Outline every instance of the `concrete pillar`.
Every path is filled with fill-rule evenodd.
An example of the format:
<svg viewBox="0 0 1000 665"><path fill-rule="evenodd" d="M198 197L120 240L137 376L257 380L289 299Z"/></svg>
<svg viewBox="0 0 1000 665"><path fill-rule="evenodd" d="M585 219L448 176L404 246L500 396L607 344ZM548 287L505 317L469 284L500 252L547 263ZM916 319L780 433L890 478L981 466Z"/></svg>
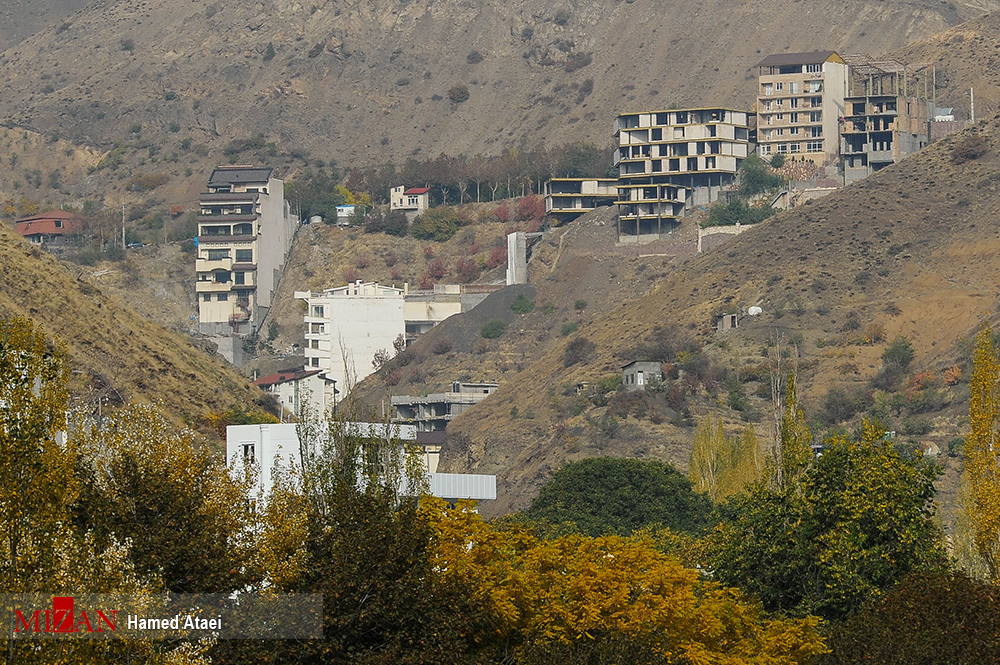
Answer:
<svg viewBox="0 0 1000 665"><path fill-rule="evenodd" d="M512 233L507 236L508 250L508 257L506 281L506 285L521 284L527 284L527 276L526 234L520 231Z"/></svg>

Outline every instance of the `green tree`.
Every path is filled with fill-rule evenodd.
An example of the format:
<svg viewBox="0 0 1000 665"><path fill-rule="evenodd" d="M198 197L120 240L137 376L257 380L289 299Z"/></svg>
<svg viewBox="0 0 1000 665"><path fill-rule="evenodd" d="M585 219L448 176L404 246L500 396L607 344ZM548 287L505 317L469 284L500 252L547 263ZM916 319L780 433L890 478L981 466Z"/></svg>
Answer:
<svg viewBox="0 0 1000 665"><path fill-rule="evenodd" d="M720 510L727 518L709 537L709 563L722 584L738 586L760 598L767 610L819 615L828 618L842 618L876 597L910 572L935 569L945 564L940 531L935 523L932 502L937 467L900 457L881 429L866 423L861 440L829 439L824 454L797 479L776 490L760 484Z"/></svg>
<svg viewBox="0 0 1000 665"><path fill-rule="evenodd" d="M771 171L767 163L755 155L750 155L742 164L739 172L740 184L740 193L746 196L752 196L780 188L785 184L785 179Z"/></svg>
<svg viewBox="0 0 1000 665"><path fill-rule="evenodd" d="M410 228L411 235L415 238L423 240L434 240L440 242L448 241L456 232L458 227L458 218L454 208L447 206L439 206L427 210L413 222Z"/></svg>
<svg viewBox="0 0 1000 665"><path fill-rule="evenodd" d="M966 510L971 524L975 549L983 563L991 580L1000 583L1000 434L997 429L1000 424L1000 364L994 344L992 327L987 321L977 334L973 359L973 371L970 383L970 431L965 440L966 470L971 495L966 502Z"/></svg>
<svg viewBox="0 0 1000 665"><path fill-rule="evenodd" d="M811 447L812 439L804 414L798 404L794 373L789 373L786 384L785 410L781 421L780 430L781 445L780 450L780 462L783 482L787 483L796 477L808 464L812 458L812 451Z"/></svg>
<svg viewBox="0 0 1000 665"><path fill-rule="evenodd" d="M705 527L712 504L707 497L693 490L691 481L669 464L660 461L604 457L587 459L567 464L555 472L550 480L545 483L527 511L528 517L555 525L571 523L582 533L594 536L609 534L629 535L637 529L657 524L685 533L698 533Z"/></svg>
<svg viewBox="0 0 1000 665"><path fill-rule="evenodd" d="M830 632L829 645L833 651L819 661L825 665L853 665L857 663L870 663L874 665L892 665L900 663L915 665L1000 664L1000 613L996 609L1000 603L1000 587L976 581L959 573L937 572L910 575L884 596L869 604L842 624L835 624Z"/></svg>

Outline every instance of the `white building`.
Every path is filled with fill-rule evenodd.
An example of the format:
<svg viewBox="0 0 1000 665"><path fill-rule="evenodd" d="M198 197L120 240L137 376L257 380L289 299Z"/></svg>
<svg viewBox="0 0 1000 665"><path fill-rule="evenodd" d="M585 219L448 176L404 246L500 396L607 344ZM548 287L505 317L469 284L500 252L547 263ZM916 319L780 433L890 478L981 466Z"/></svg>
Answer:
<svg viewBox="0 0 1000 665"><path fill-rule="evenodd" d="M297 417L302 416L305 408L312 416L321 417L329 412L336 403L336 381L325 376L320 369L310 370L295 368L275 373L255 380L254 384L276 398L284 411Z"/></svg>
<svg viewBox="0 0 1000 665"><path fill-rule="evenodd" d="M356 383L374 372L372 361L377 351L386 351L391 357L397 337L405 336L404 303L404 289L380 285L374 282L365 283L360 280L350 285L325 290L320 293L296 291L294 297L306 301L307 309L304 317L306 346L304 350L306 370L320 369L326 378L333 380L342 392L346 393Z"/></svg>
<svg viewBox="0 0 1000 665"><path fill-rule="evenodd" d="M290 471L300 468L301 454L296 424L255 424L227 426L227 461L236 464L238 469L243 465L252 464L258 472L257 490L267 496L272 487L274 474L279 469ZM415 427L408 425L388 425L380 423L346 423L351 433L358 436L382 439L396 438L403 444L414 443L423 447L421 459L425 470L430 494L451 501L467 499L476 500L496 500L496 477L492 475L436 473L439 445L422 445Z"/></svg>

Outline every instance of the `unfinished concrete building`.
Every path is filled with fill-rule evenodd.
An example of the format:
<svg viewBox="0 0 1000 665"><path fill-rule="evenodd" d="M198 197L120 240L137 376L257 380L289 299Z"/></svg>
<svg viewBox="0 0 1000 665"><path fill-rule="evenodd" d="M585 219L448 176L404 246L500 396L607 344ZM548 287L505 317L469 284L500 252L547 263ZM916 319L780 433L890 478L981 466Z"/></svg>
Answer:
<svg viewBox="0 0 1000 665"><path fill-rule="evenodd" d="M928 67L911 67L892 59L875 59L865 55L844 56L851 69L850 95L845 98L844 122L841 128L841 160L846 185L859 180L920 150L930 142L931 122L934 117L933 86L934 70Z"/></svg>
<svg viewBox="0 0 1000 665"><path fill-rule="evenodd" d="M599 207L613 205L617 197L617 179L611 178L553 178L544 184L546 214L554 218L559 225L572 221L583 214L594 210Z"/></svg>
<svg viewBox="0 0 1000 665"><path fill-rule="evenodd" d="M476 383L454 381L451 391L420 396L393 396L390 401L396 410L394 421L416 426L417 432L444 431L451 420L483 400L498 389L498 384L494 382L480 382Z"/></svg>
<svg viewBox="0 0 1000 665"><path fill-rule="evenodd" d="M749 152L748 112L727 108L699 108L623 114L615 119L614 132L618 146L614 161L619 168L618 199L619 213L618 238L656 234L672 230L684 215L686 208L715 201L726 187L734 182L738 168Z"/></svg>
<svg viewBox="0 0 1000 665"><path fill-rule="evenodd" d="M770 55L759 63L759 82L757 100L758 121L757 126L758 153L766 157L777 154L809 160L821 165L837 160L839 153L839 119L844 111L844 100L848 93L848 66L840 55L833 51L817 51L808 53L786 53Z"/></svg>

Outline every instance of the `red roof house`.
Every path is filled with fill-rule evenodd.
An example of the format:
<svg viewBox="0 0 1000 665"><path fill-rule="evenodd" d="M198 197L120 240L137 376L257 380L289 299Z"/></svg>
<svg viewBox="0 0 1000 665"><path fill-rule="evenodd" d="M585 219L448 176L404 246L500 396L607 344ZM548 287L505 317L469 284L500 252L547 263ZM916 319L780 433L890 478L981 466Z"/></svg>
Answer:
<svg viewBox="0 0 1000 665"><path fill-rule="evenodd" d="M65 244L66 236L79 234L83 228L83 218L73 213L59 210L55 210L19 219L15 221L15 231L34 244Z"/></svg>

